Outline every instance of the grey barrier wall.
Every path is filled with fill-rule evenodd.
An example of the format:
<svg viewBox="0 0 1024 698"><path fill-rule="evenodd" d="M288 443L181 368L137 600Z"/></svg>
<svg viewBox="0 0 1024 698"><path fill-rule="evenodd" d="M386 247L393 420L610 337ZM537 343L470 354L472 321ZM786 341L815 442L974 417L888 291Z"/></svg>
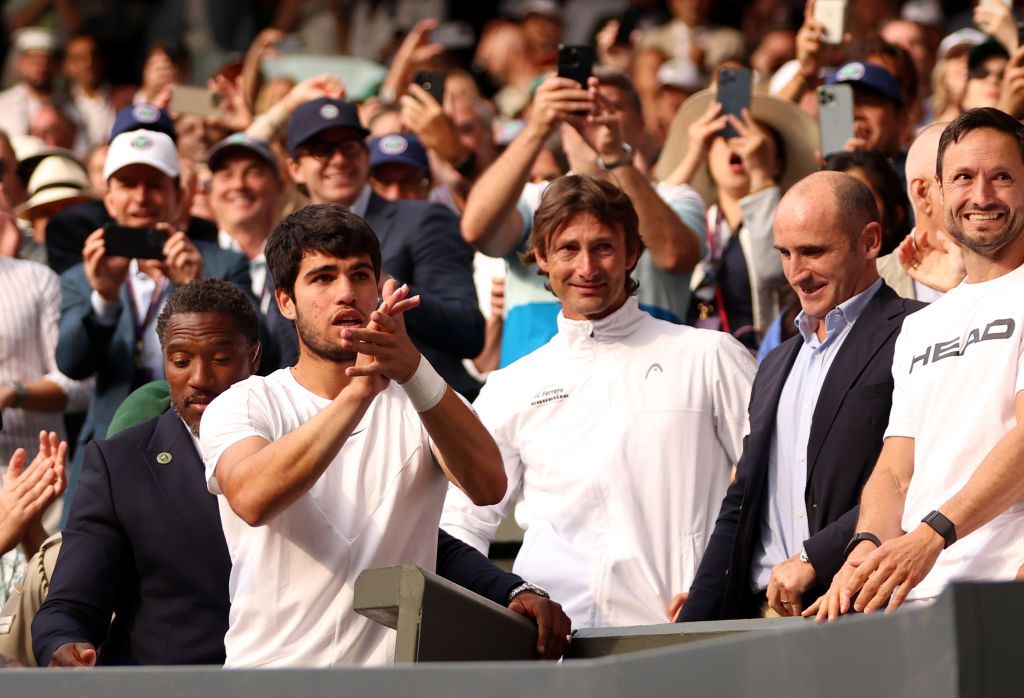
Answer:
<svg viewBox="0 0 1024 698"><path fill-rule="evenodd" d="M0 697L107 698L124 695L158 698L208 695L220 698L262 698L272 696L482 696L500 698L519 696L596 697L657 695L773 698L806 696L865 698L871 696L920 696L930 698L1024 696L1024 662L1021 658L1021 627L1024 620L1024 584L958 584L951 587L933 606L883 615L849 617L829 626L797 621L765 625L759 621L721 626L723 633L704 623L709 640L672 625L623 629L595 629L577 634L580 646L599 641L617 651L612 638L679 637L681 644L649 650L555 663L527 662L429 662L374 669L335 669L236 671L202 668L62 670L10 670L0 673ZM398 588L394 613L384 601L371 612L400 626L411 617L402 613L402 593L408 601L419 593L408 578L406 589ZM439 584L435 592L424 592L420 615L434 614L434 593L445 594ZM420 624L420 647L430 642L431 622ZM462 613L458 603L448 599L443 613ZM423 572L424 590L435 584Z"/></svg>

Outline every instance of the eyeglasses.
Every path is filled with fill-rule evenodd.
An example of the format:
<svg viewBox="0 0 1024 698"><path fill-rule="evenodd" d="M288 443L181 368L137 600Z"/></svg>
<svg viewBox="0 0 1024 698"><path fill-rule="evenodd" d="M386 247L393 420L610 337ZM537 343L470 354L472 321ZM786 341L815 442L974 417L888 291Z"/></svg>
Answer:
<svg viewBox="0 0 1024 698"><path fill-rule="evenodd" d="M319 141L313 142L300 148L300 155L307 155L322 163L328 160L337 152L339 152L347 159L355 158L366 150L365 142L355 137L343 140L337 141Z"/></svg>
<svg viewBox="0 0 1024 698"><path fill-rule="evenodd" d="M977 66L969 71L969 77L972 79L976 79L983 80L994 75L998 81L1002 82L1005 72L1003 69L994 70L990 70L982 66Z"/></svg>

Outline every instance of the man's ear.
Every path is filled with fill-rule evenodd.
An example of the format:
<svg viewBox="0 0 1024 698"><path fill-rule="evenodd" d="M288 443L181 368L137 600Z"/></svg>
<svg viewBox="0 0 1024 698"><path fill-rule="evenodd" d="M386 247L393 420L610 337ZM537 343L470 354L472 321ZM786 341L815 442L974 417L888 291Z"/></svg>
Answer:
<svg viewBox="0 0 1024 698"><path fill-rule="evenodd" d="M533 253L534 254L534 258L540 270L546 273L549 271L549 266L547 262L546 257L541 254L540 251L535 249Z"/></svg>
<svg viewBox="0 0 1024 698"><path fill-rule="evenodd" d="M865 226L861 233L861 242L865 247L869 257L873 259L877 258L881 249L882 239L882 229L880 223L872 221Z"/></svg>
<svg viewBox="0 0 1024 698"><path fill-rule="evenodd" d="M296 317L294 301L291 295L284 289L277 287L274 292L276 301L279 309L284 318L294 321Z"/></svg>
<svg viewBox="0 0 1024 698"><path fill-rule="evenodd" d="M932 207L929 195L929 182L923 178L914 178L909 182L908 191L911 205L913 209L922 211L925 216L930 216Z"/></svg>

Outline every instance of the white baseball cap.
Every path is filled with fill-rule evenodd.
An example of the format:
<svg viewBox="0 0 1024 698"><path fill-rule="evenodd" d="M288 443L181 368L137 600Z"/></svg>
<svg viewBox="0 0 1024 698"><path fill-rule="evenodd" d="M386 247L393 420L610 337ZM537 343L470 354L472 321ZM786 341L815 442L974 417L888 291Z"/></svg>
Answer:
<svg viewBox="0 0 1024 698"><path fill-rule="evenodd" d="M175 145L167 133L145 130L134 130L119 134L110 143L103 174L106 181L119 170L129 165L142 164L152 167L172 178L178 177L180 173L179 158Z"/></svg>

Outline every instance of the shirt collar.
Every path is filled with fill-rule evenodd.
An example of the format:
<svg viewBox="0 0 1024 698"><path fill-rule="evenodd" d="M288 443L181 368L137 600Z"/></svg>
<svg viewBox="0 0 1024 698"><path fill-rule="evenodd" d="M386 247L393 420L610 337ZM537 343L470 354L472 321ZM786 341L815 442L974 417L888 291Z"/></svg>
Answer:
<svg viewBox="0 0 1024 698"><path fill-rule="evenodd" d="M350 208L351 211L362 218L364 218L367 210L371 194L371 187L367 182L364 186Z"/></svg>
<svg viewBox="0 0 1024 698"><path fill-rule="evenodd" d="M557 322L560 333L565 333L570 340L576 339L591 338L601 342L615 341L631 336L642 319L645 313L640 309L636 297L627 297L623 306L604 318L597 320L574 320L566 318L563 311L558 313Z"/></svg>
<svg viewBox="0 0 1024 698"><path fill-rule="evenodd" d="M826 343L839 333L842 329L855 323L870 300L881 286L883 280L879 277L868 288L845 301L828 313L824 319L827 335ZM814 319L808 316L802 310L795 319L795 324L803 339L804 343L811 343L816 336L816 323Z"/></svg>

